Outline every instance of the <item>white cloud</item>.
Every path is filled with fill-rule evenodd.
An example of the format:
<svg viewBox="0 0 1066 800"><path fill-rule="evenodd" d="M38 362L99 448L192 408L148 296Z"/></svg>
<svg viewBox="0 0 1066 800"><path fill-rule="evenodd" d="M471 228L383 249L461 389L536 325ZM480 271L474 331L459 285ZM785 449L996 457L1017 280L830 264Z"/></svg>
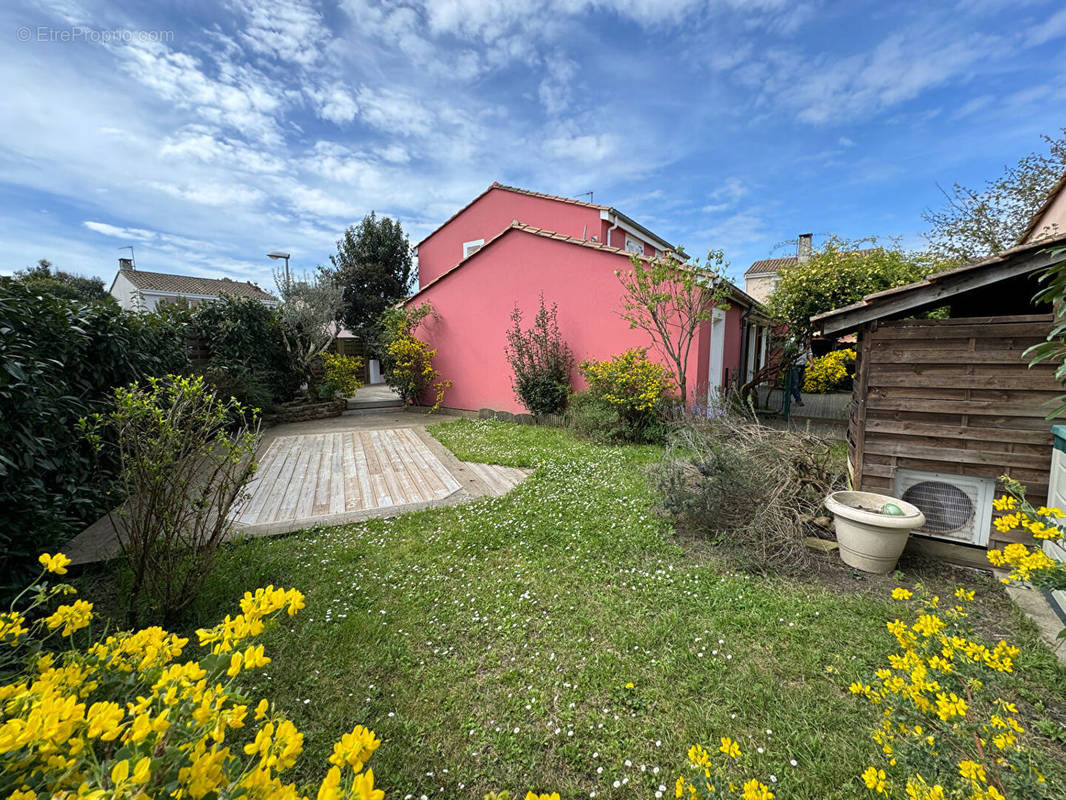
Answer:
<svg viewBox="0 0 1066 800"><path fill-rule="evenodd" d="M109 237L118 238L126 240L149 241L156 238L156 232L141 229L116 226L100 222L87 220L82 223L85 228Z"/></svg>
<svg viewBox="0 0 1066 800"><path fill-rule="evenodd" d="M321 57L321 51L330 34L319 12L309 3L302 0L238 0L234 4L246 17L245 27L239 32L240 39L251 51L271 56L280 60L305 67L311 65Z"/></svg>

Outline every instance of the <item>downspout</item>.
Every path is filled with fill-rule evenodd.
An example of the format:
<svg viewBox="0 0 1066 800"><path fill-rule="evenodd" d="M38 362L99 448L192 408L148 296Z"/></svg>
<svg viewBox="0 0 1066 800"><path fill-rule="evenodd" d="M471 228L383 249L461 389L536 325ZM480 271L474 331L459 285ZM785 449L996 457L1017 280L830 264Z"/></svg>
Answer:
<svg viewBox="0 0 1066 800"><path fill-rule="evenodd" d="M743 314L741 318L742 326L742 335L741 358L739 368L738 389L743 387L748 380L748 365L750 360L748 350L750 342L750 325L748 321L753 310L749 307Z"/></svg>
<svg viewBox="0 0 1066 800"><path fill-rule="evenodd" d="M611 232L618 228L619 224L616 217L608 211L607 214L607 221L614 219L614 223L608 229L605 234L605 240L603 244L611 247Z"/></svg>

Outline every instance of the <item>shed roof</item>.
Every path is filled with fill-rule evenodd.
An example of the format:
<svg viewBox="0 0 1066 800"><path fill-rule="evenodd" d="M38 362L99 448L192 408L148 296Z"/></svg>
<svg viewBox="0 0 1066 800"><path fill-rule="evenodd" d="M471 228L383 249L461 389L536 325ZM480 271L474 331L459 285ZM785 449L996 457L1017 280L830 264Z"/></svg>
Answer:
<svg viewBox="0 0 1066 800"><path fill-rule="evenodd" d="M137 289L147 292L183 295L220 296L224 294L255 299L262 301L276 301L277 299L251 282L236 281L229 279L217 279L132 269L121 271Z"/></svg>
<svg viewBox="0 0 1066 800"><path fill-rule="evenodd" d="M980 261L933 274L919 281L867 295L859 302L811 317L811 322L815 330L827 336L849 332L875 320L910 315L942 305L950 298L1006 280L1042 269L1066 259L1066 253L1051 254L1050 249L1066 244L1066 235L1022 244Z"/></svg>
<svg viewBox="0 0 1066 800"><path fill-rule="evenodd" d="M775 274L782 268L798 263L798 256L790 256L788 257L783 257L764 259L753 262L749 268L744 272L745 276L751 276L759 274Z"/></svg>

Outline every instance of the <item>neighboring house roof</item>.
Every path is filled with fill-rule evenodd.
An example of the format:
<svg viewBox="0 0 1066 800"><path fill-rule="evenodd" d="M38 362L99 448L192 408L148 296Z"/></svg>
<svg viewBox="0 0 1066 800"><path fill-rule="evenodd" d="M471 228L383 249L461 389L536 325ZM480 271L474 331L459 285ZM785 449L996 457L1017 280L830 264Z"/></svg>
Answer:
<svg viewBox="0 0 1066 800"><path fill-rule="evenodd" d="M790 256L786 257L772 258L755 261L751 265L744 273L745 277L753 277L757 275L771 275L776 274L782 269L797 264L798 260L798 256ZM864 248L856 251L854 253L863 254L873 252L879 248Z"/></svg>
<svg viewBox="0 0 1066 800"><path fill-rule="evenodd" d="M627 259L634 257L644 261L651 261L648 256L632 253L626 250L594 241L534 227L514 219L510 225L498 234L485 242L478 250L443 272L412 295L405 302L410 302L444 279L453 274L474 259L481 257L494 243L513 231L520 232L573 245L622 256ZM761 307L757 301L734 285L728 284L732 298L751 307Z"/></svg>
<svg viewBox="0 0 1066 800"><path fill-rule="evenodd" d="M931 275L922 280L867 295L859 302L811 317L813 327L828 336L854 330L870 322L887 317L909 315L944 305L952 297L1012 278L1030 273L1066 259L1065 254L1051 255L1048 250L1057 246L1066 245L1066 234L1020 245L978 262L947 270Z"/></svg>
<svg viewBox="0 0 1066 800"><path fill-rule="evenodd" d="M1064 173L1052 188L1047 197L1037 210L1033 215L1018 240L1018 244L1025 243L1028 238L1035 232L1039 223L1044 215L1050 208L1056 199L1066 186L1066 173Z"/></svg>
<svg viewBox="0 0 1066 800"><path fill-rule="evenodd" d="M650 238L664 250L677 250L674 246L631 218L612 207L560 196L535 191L493 182L489 187L456 212L443 223L414 246L415 250L491 191L496 189L594 209L612 214Z"/></svg>
<svg viewBox="0 0 1066 800"><path fill-rule="evenodd" d="M744 274L747 277L762 274L768 275L775 274L782 268L796 264L798 260L797 256L792 256L788 257L772 258L754 261Z"/></svg>
<svg viewBox="0 0 1066 800"><path fill-rule="evenodd" d="M120 272L141 292L165 294L209 296L219 296L225 294L233 296L250 298L262 301L277 301L277 298L250 282L243 282L226 279L217 279L144 271L137 268Z"/></svg>

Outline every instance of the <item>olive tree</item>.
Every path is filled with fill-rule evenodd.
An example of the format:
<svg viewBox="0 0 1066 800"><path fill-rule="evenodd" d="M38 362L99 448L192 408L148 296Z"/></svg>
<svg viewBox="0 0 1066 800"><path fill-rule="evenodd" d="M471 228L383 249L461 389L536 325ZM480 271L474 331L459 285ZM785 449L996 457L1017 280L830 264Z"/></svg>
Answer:
<svg viewBox="0 0 1066 800"><path fill-rule="evenodd" d="M312 363L332 345L340 330L340 317L343 307L344 290L326 270L320 268L315 273L298 279L279 271L275 272L275 281L280 298L279 313L284 342L296 368L306 380L310 380Z"/></svg>

